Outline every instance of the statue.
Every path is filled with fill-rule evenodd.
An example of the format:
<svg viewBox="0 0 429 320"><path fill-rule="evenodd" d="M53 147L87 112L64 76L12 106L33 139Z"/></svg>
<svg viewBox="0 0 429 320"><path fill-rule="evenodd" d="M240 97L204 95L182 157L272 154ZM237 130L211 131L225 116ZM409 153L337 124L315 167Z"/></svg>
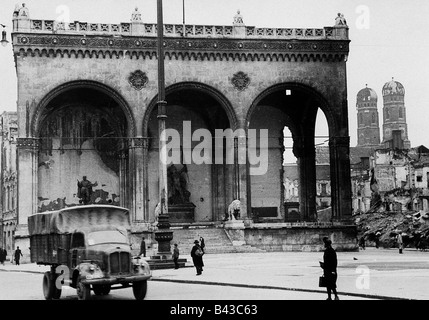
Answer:
<svg viewBox="0 0 429 320"><path fill-rule="evenodd" d="M27 19L31 18L29 16L29 11L27 7L25 7L25 3L22 3L22 7L19 9L18 14L19 17L24 17L22 18ZM15 7L15 11L17 8L18 7Z"/></svg>
<svg viewBox="0 0 429 320"><path fill-rule="evenodd" d="M155 220L153 224L154 227L158 226L159 216L161 213L161 204L159 201L155 208L154 214L155 218Z"/></svg>
<svg viewBox="0 0 429 320"><path fill-rule="evenodd" d="M345 19L343 14L339 13L338 13L336 18L335 21L335 25L338 26L347 26L346 19Z"/></svg>
<svg viewBox="0 0 429 320"><path fill-rule="evenodd" d="M173 163L168 169L167 173L168 181L168 194L169 192L168 202L170 205L181 204L185 204L189 203L190 193L187 189L188 178L187 173L187 166L185 163L179 171Z"/></svg>
<svg viewBox="0 0 429 320"><path fill-rule="evenodd" d="M20 9L21 9L21 5L20 4L16 4L15 7L13 14L13 17L18 17Z"/></svg>
<svg viewBox="0 0 429 320"><path fill-rule="evenodd" d="M140 22L142 21L141 14L136 6L134 13L133 11L131 21L136 22L134 21Z"/></svg>
<svg viewBox="0 0 429 320"><path fill-rule="evenodd" d="M83 176L83 180L81 181L78 180L77 184L78 188L78 193L79 203L85 205L89 204L91 200L91 196L93 192L92 187L98 186L98 182L92 183L88 180L86 176Z"/></svg>
<svg viewBox="0 0 429 320"><path fill-rule="evenodd" d="M237 10L237 14L234 17L233 25L236 26L243 26L244 24L242 16L240 13L240 10Z"/></svg>
<svg viewBox="0 0 429 320"><path fill-rule="evenodd" d="M229 205L228 210L228 220L232 220L230 221L237 220L240 216L241 204L240 200L235 200Z"/></svg>

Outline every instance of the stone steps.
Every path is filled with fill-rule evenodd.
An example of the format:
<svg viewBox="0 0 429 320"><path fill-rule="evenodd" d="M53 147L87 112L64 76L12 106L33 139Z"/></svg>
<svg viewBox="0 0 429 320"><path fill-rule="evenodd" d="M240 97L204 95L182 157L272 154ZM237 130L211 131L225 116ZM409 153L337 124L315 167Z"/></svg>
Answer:
<svg viewBox="0 0 429 320"><path fill-rule="evenodd" d="M205 249L206 254L232 253L255 252L266 252L264 250L247 245L234 246L223 228L215 226L194 226L192 227L173 227L173 239L170 244L178 243L179 250L181 255L190 255L190 252L194 244L194 240L199 240L200 236L204 238L206 246Z"/></svg>

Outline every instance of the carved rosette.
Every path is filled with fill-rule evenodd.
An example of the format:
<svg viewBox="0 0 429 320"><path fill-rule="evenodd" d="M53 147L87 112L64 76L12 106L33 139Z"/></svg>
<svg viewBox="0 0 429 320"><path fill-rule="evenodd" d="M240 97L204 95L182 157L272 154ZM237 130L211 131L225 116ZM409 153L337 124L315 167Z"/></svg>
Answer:
<svg viewBox="0 0 429 320"><path fill-rule="evenodd" d="M250 80L249 76L245 73L241 71L233 75L231 82L236 89L240 91L244 91L248 86L250 82Z"/></svg>
<svg viewBox="0 0 429 320"><path fill-rule="evenodd" d="M132 87L137 90L140 90L145 87L148 81L148 78L145 72L140 71L142 70L137 70L133 72L132 72L128 78L128 80Z"/></svg>

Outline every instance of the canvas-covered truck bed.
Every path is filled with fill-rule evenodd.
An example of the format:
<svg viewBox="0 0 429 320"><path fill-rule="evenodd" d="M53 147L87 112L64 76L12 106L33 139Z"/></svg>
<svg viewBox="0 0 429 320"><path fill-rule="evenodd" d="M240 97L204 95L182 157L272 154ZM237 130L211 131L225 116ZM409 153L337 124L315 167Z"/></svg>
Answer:
<svg viewBox="0 0 429 320"><path fill-rule="evenodd" d="M112 226L123 229L130 230L130 226L129 213L128 209L122 207L106 205L82 205L63 209L56 211L37 213L28 217L28 227L30 238L30 245L31 261L39 264L54 265L67 265L67 260L69 257L71 234L77 230L86 229L93 227L98 229L103 226L107 228Z"/></svg>

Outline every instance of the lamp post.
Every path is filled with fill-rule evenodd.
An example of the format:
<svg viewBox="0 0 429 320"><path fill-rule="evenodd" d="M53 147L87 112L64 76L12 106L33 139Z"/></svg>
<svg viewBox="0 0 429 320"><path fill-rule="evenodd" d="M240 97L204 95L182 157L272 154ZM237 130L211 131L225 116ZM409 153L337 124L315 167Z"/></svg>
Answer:
<svg viewBox="0 0 429 320"><path fill-rule="evenodd" d="M2 31L2 35L1 42L0 40L1 45L5 47L8 43L6 36L6 31L5 29L6 25L2 24L0 24L0 25L3 29Z"/></svg>
<svg viewBox="0 0 429 320"><path fill-rule="evenodd" d="M157 0L157 34L158 68L158 100L157 105L158 109L159 145L159 194L160 212L158 218L158 229L155 233L155 239L158 243L158 255L163 258L171 255L170 241L173 239L173 233L170 229L168 210L167 165L166 135L165 131L166 113L165 88L164 65L163 34L163 23L162 0Z"/></svg>

